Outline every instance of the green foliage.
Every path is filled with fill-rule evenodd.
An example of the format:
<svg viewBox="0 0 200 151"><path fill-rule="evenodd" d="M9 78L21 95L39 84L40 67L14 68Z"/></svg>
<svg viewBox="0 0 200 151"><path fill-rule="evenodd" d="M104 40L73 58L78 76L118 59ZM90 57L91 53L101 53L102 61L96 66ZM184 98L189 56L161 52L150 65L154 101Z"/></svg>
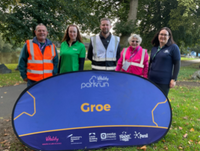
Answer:
<svg viewBox="0 0 200 151"><path fill-rule="evenodd" d="M196 45L190 49L192 50L190 51L195 51L196 53L196 55L197 57L200 52L200 45Z"/></svg>
<svg viewBox="0 0 200 151"><path fill-rule="evenodd" d="M141 35L143 39L142 46L148 49L148 50L151 49L152 45L151 46L151 41L158 30L162 28L163 27L171 27L169 26L170 14L170 10L173 9L177 8L178 4L178 2L174 0L142 0L144 1L139 1L138 6L137 20L139 21L139 25L140 35Z"/></svg>
<svg viewBox="0 0 200 151"><path fill-rule="evenodd" d="M200 15L200 11L199 7L200 1L198 0L178 0L178 7L171 10L170 17L171 18L169 22L169 24L171 28L173 31L177 31L176 36L179 41L185 41L186 45L189 46L190 46L196 43L200 37L199 35L200 33L199 25L200 21L199 17Z"/></svg>
<svg viewBox="0 0 200 151"><path fill-rule="evenodd" d="M142 0L144 1L139 1L138 7L138 11L137 20L139 21L139 25L138 25L140 32L141 37L142 35L143 41L143 45L144 47L149 49L152 47L151 42L153 38L157 31L163 27L169 27L172 31L175 42L179 45L184 41L185 45L185 47L190 46L196 43L200 37L200 30L199 25L200 21L199 17L200 13L199 5L200 1L198 0Z"/></svg>
<svg viewBox="0 0 200 151"><path fill-rule="evenodd" d="M112 0L108 1L84 0L53 0L55 1L47 0L13 0L9 1L5 0L0 1L0 30L3 34L3 37L8 41L13 41L18 44L25 41L27 39L33 38L35 26L39 23L42 23L46 25L48 30L50 39L57 41L61 41L64 32L66 28L69 24L75 24L79 26L82 32L91 33L97 33L100 31L99 26L99 22L101 18L107 17L114 20L116 18L126 21L128 12L127 7L130 1L131 0Z"/></svg>
<svg viewBox="0 0 200 151"><path fill-rule="evenodd" d="M184 42L182 41L181 41L179 46L181 54L188 54L189 52L187 47L186 47Z"/></svg>
<svg viewBox="0 0 200 151"><path fill-rule="evenodd" d="M133 21L132 20L128 21L122 21L124 20L121 21L116 23L113 29L115 30L115 34L118 35L123 35L121 34L126 35L130 35L134 30L135 32L135 25Z"/></svg>
<svg viewBox="0 0 200 151"><path fill-rule="evenodd" d="M0 36L0 52L9 52L13 50L11 44L5 42L2 38L2 36Z"/></svg>
<svg viewBox="0 0 200 151"><path fill-rule="evenodd" d="M4 15L4 18L2 22L0 22L0 29L3 33L3 37L8 41L14 40L15 42L19 44L27 39L31 39L34 35L34 31L37 24L42 23L46 25L48 29L49 34L51 38L56 39L58 36L61 40L62 35L63 36L62 32L65 28L65 26L63 26L63 22L65 22L64 17L66 12L64 10L63 5L61 5L60 1L56 0L55 1L43 0L21 0L20 3L19 3L15 1L9 1L3 0L0 4L0 13Z"/></svg>

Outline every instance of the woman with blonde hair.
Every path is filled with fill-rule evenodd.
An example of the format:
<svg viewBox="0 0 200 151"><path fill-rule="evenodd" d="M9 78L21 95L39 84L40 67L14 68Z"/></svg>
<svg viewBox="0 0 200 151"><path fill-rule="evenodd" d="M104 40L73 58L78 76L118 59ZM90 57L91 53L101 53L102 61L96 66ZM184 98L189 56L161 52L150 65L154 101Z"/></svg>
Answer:
<svg viewBox="0 0 200 151"><path fill-rule="evenodd" d="M132 34L128 39L129 45L131 45L127 48L124 48L121 53L120 59L118 61L117 68L116 66L116 71L120 71L130 73L141 76L145 78L147 78L148 72L148 55L147 50L143 49L140 45L142 41L142 39L139 35L135 34Z"/></svg>

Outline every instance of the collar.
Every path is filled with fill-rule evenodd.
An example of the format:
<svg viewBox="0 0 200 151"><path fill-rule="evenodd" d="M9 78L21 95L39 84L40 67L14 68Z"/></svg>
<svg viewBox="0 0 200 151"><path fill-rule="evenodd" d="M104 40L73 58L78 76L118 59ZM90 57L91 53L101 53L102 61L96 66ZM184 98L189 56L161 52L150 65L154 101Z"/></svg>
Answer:
<svg viewBox="0 0 200 151"><path fill-rule="evenodd" d="M71 46L75 44L76 45L77 40L71 43L73 44ZM66 41L68 45L69 47L69 45L68 41Z"/></svg>
<svg viewBox="0 0 200 151"><path fill-rule="evenodd" d="M161 49L165 47L167 45L165 45L162 47L161 48L159 44L158 49Z"/></svg>
<svg viewBox="0 0 200 151"><path fill-rule="evenodd" d="M139 51L142 47L140 45L138 46L134 49L133 50L132 46L129 46L129 49L132 53L136 51Z"/></svg>
<svg viewBox="0 0 200 151"><path fill-rule="evenodd" d="M101 32L100 33L99 35L102 40L102 38L105 39L110 39L111 37L111 33L109 31L109 36L106 38L103 36Z"/></svg>
<svg viewBox="0 0 200 151"><path fill-rule="evenodd" d="M46 37L46 46L51 45L53 43L48 39ZM33 38L33 43L39 44L37 43L39 43L36 37Z"/></svg>

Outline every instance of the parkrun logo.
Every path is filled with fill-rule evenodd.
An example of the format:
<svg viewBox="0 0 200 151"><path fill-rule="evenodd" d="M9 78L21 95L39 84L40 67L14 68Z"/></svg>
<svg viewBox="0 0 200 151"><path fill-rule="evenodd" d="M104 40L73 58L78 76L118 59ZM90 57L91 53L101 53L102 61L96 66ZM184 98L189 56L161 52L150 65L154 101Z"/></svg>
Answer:
<svg viewBox="0 0 200 151"><path fill-rule="evenodd" d="M108 80L110 79L105 76L92 76L89 80L89 82L87 83L81 83L81 89L85 88L98 87L109 87L109 85Z"/></svg>
<svg viewBox="0 0 200 151"><path fill-rule="evenodd" d="M138 134L135 130L134 138L142 139L143 138L148 138L148 133L144 134L141 134L139 131Z"/></svg>

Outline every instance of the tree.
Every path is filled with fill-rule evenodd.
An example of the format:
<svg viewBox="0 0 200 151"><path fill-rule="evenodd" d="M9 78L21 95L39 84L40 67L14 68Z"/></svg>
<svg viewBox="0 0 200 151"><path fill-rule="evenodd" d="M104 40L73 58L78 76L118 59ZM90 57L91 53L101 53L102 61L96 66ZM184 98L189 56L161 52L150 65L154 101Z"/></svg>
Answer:
<svg viewBox="0 0 200 151"><path fill-rule="evenodd" d="M99 25L100 18L107 17L113 20L116 18L122 23L127 22L129 9L126 8L130 5L130 0L66 0L56 0L52 1L48 0L11 0L9 1L5 0L0 1L0 15L5 17L1 18L0 25L0 31L3 32L3 37L8 41L14 40L17 43L33 37L34 33L34 28L38 23L42 23L46 25L48 29L50 37L57 40L61 40L65 29L67 25L72 24L77 24L80 28L82 32L95 33L100 32Z"/></svg>
<svg viewBox="0 0 200 151"><path fill-rule="evenodd" d="M200 45L198 44L199 45L195 45L195 46L191 48L191 52L192 51L196 52L196 57L198 57L198 55L200 52Z"/></svg>
<svg viewBox="0 0 200 151"><path fill-rule="evenodd" d="M8 52L12 51L12 47L8 42L7 44L4 40L3 42L2 36L0 36L0 52Z"/></svg>
<svg viewBox="0 0 200 151"><path fill-rule="evenodd" d="M55 1L47 0L23 0L19 1L11 0L9 1L5 0L0 1L0 13L1 17L0 26L0 31L3 32L3 37L8 41L14 40L18 44L27 39L33 38L34 34L34 30L37 24L42 23L46 25L49 33L50 38L54 39L61 40L63 36L63 33L66 29L66 25L75 21L81 23L82 23L82 18L77 18L77 14L81 12L84 17L85 13L78 2L75 6L75 1L71 0L67 0L67 4L63 5L64 1L60 0L53 0ZM72 7L77 6L78 7Z"/></svg>
<svg viewBox="0 0 200 151"><path fill-rule="evenodd" d="M138 14L137 19L139 23L139 27L140 35L141 35L143 39L142 46L148 49L148 50L152 48L151 41L152 39L158 30L165 26L170 28L169 22L170 20L170 15L171 9L177 8L178 2L174 0L144 0L139 2L138 10Z"/></svg>
<svg viewBox="0 0 200 151"><path fill-rule="evenodd" d="M200 11L198 5L199 7L199 0L142 0L144 1L139 1L138 12L137 20L139 23L138 27L141 35L143 39L142 45L149 49L151 49L151 40L157 31L163 27L169 27L172 31L175 42L179 45L184 41L186 47L189 46L193 45L198 41L200 32L199 23L199 19Z"/></svg>
<svg viewBox="0 0 200 151"><path fill-rule="evenodd" d="M120 45L122 46L126 46L128 43L127 38L128 40L128 38L132 32L137 30L136 27L136 18L137 14L138 0L129 0L131 1L127 1L121 5L125 6L123 7L126 8L129 6L129 10L128 8L126 11L127 14L126 14L119 16L119 20L118 21L115 25L115 33L118 35L120 35Z"/></svg>

